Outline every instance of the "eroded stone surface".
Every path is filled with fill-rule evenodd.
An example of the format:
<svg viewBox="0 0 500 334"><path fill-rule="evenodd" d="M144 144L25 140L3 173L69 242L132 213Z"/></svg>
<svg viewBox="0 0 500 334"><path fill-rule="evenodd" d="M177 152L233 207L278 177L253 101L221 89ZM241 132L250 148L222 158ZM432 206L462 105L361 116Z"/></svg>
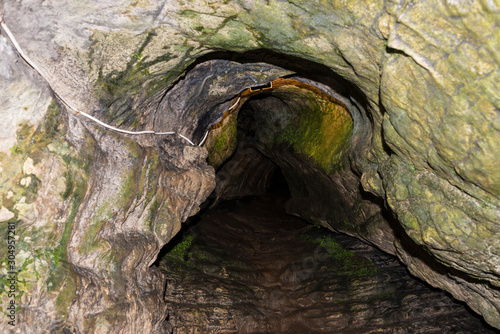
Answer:
<svg viewBox="0 0 500 334"><path fill-rule="evenodd" d="M377 220L381 227L362 237L388 250L393 248L413 273L465 301L495 327L499 327L499 199L500 191L498 101L499 68L498 7L494 2L330 1L102 1L96 2L35 0L2 2L1 13L26 52L46 73L54 88L79 108L124 128L150 129L172 116L166 107L165 118L156 118L159 103L169 104L162 98L196 58L213 51L227 50L240 52L262 48L277 52L278 56L262 53L258 61L294 71L299 58L325 65L327 70L309 79L332 85L325 77L338 76L336 88L343 95L354 119L353 137L349 154L351 171L328 177L339 187L361 187L386 204L402 229L391 234L384 219ZM146 323L159 330L161 326L145 308L124 307L124 317L114 318L109 310L140 300L151 309L165 309L157 297L108 291L115 299L104 299L102 306L99 293L122 285L139 292L142 279L132 277L131 268L140 263L137 277L149 277L153 291L160 289L160 277L147 267L163 244L174 235L182 220L194 212L214 186L212 173L200 158L188 167L182 166L185 153L176 139L142 137L130 139L99 131L93 123L84 123L63 111L58 116L60 128L50 115L55 105L45 83L17 57L3 35L0 39L2 91L1 176L10 181L1 185L2 206L14 214L27 243L20 242L19 265L33 259L39 276L28 278L22 288L20 316L28 317L20 331L56 331L68 326L90 333L101 331L131 333ZM219 117L237 94L251 83L222 77L215 85L184 95L194 101L177 100L188 112L175 119L176 128L201 139L205 120L197 118L211 110ZM56 271L60 285L54 292L47 279ZM33 160L34 174L20 172L28 158ZM337 217L322 213L325 222L339 229ZM154 155L168 157L153 171ZM149 180L143 185L142 170L161 180ZM72 270L61 255L67 253L76 263ZM212 73L199 77L198 85L218 71L212 66ZM153 226L145 226L150 212L155 217ZM96 210L105 204L112 208L96 215ZM153 205L152 196L170 203ZM132 194L120 194L132 182ZM113 246L118 255L107 257L99 251L110 254ZM83 247L84 240L91 240L90 250ZM168 123L162 123L161 130L169 131ZM361 213L354 221L365 223ZM133 246L144 239L145 247ZM58 133L47 140L47 132ZM264 75L256 84L268 80Z"/></svg>

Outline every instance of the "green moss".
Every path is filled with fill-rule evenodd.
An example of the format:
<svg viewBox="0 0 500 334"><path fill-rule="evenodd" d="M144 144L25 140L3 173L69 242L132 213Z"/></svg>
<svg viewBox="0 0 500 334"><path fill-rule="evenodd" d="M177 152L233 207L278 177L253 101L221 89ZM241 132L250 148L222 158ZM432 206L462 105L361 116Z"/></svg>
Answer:
<svg viewBox="0 0 500 334"><path fill-rule="evenodd" d="M157 64L169 61L175 57L168 52L154 59L150 59L148 55L143 52L157 34L153 29L144 34L143 40L138 49L131 53L130 59L123 71L114 70L104 75L102 67L98 70L98 78L94 88L102 104L107 107L106 111L101 115L107 122L111 122L117 126L126 125L133 128L141 123L139 119L140 115L133 106L138 97L142 100L163 90L181 75L187 65L186 61L192 61L187 54L192 48L192 46L185 46L183 50L186 58L179 59L178 64L165 73L157 74L152 73L151 67ZM96 37L95 44L100 44L102 37ZM111 35L104 38L113 38ZM94 44L91 49L95 47Z"/></svg>
<svg viewBox="0 0 500 334"><path fill-rule="evenodd" d="M124 183L119 195L120 197L117 203L117 207L120 208L128 208L132 203L137 192L138 185L137 182L136 178L134 174L129 174L131 175L126 176L126 180Z"/></svg>
<svg viewBox="0 0 500 334"><path fill-rule="evenodd" d="M69 305L75 300L77 284L76 286L76 280L74 274L70 273L66 278L63 285L56 298L56 306L59 316L63 319L67 318L69 311Z"/></svg>
<svg viewBox="0 0 500 334"><path fill-rule="evenodd" d="M248 30L246 25L234 20L226 20L224 26L214 33L212 33L208 39L208 43L213 46L214 46L228 50L237 51L242 51L247 50L249 46L257 47L258 45L263 45L262 42L259 44L256 37L252 31ZM206 33L208 31L202 31Z"/></svg>
<svg viewBox="0 0 500 334"><path fill-rule="evenodd" d="M194 239L194 235L188 235L184 240L180 242L174 247L162 258L166 261L171 261L185 263L192 257L192 253L188 252Z"/></svg>
<svg viewBox="0 0 500 334"><path fill-rule="evenodd" d="M83 239L81 243L81 248L80 250L83 255L88 256L91 252L98 251L101 255L105 255L107 250L109 250L109 246L106 241L98 237L99 233L105 225L107 223L112 219L115 214L114 209L117 204L112 201L106 202L100 204L95 211L95 213L92 218L92 221L87 228L83 235ZM111 258L106 260L112 260Z"/></svg>
<svg viewBox="0 0 500 334"><path fill-rule="evenodd" d="M125 138L120 138L127 146L128 147L130 156L136 159L141 159L143 155L143 151L141 147L136 141Z"/></svg>
<svg viewBox="0 0 500 334"><path fill-rule="evenodd" d="M153 230L155 220L157 212L159 208L159 202L156 200L155 200L150 207L148 213L148 218L147 220L148 224L148 228L149 230Z"/></svg>
<svg viewBox="0 0 500 334"><path fill-rule="evenodd" d="M113 220L115 215L119 212L126 212L133 203L141 198L144 194L146 187L150 187L154 190L149 191L147 195L147 203L151 200L157 187L156 184L156 169L158 161L158 155L151 150L146 152L143 148L134 141L123 138L128 149L128 153L133 160L133 168L125 171L122 176L120 181L121 187L118 193L111 199L103 203L100 203L93 216L92 222L84 233L81 251L84 255L95 251L100 252L104 252L109 248L109 244L104 240L97 236L106 224ZM153 203L153 209L150 208L148 223L153 219L156 212L157 208ZM112 262L116 256L112 253L108 253L103 261L108 262ZM151 184L147 181L148 176L151 180ZM153 157L148 161L150 153ZM140 180L136 178L140 173ZM146 161L143 160L148 153Z"/></svg>
<svg viewBox="0 0 500 334"><path fill-rule="evenodd" d="M64 173L65 181L66 179L65 187L65 191L61 194L60 194L63 199L64 200L68 199L68 197L72 194L74 186L73 178L72 174L70 170L68 170Z"/></svg>
<svg viewBox="0 0 500 334"><path fill-rule="evenodd" d="M69 240L72 228L79 208L85 197L88 187L88 178L93 161L91 152L93 145L91 138L85 138L88 139L87 146L82 148L79 155L72 156L68 155L64 160L67 166L67 169L64 174L66 180L65 191L61 195L65 201L71 199L71 210L65 223L63 232L57 246L52 251L51 257L53 264L51 268L51 274L47 280L47 284L49 291L58 289L67 275L71 273L67 265L67 252L66 247Z"/></svg>
<svg viewBox="0 0 500 334"><path fill-rule="evenodd" d="M288 13L283 10L283 2L265 1L267 2L256 2L252 9L252 13L250 14L242 13L238 18L260 34L260 42L272 49L288 49L293 41L303 38L298 30L294 27L292 18L293 14L289 12ZM289 8L293 11L293 7Z"/></svg>
<svg viewBox="0 0 500 334"><path fill-rule="evenodd" d="M22 152L20 148L17 146L15 145L10 148L12 155L14 155L21 154Z"/></svg>
<svg viewBox="0 0 500 334"><path fill-rule="evenodd" d="M104 220L99 220L101 221L94 222L90 225L88 227L84 235L81 248L81 253L84 255L89 255L89 253L98 249L99 249L103 242L102 240L97 238L97 234L101 231L104 225L108 221Z"/></svg>
<svg viewBox="0 0 500 334"><path fill-rule="evenodd" d="M40 175L31 174L27 175L23 173L23 167L28 157L32 159L35 167L45 161L55 164L54 171L58 172L66 167L66 190L60 195L66 200L71 201L67 220L61 229L58 222L47 224L43 229L35 229L19 222L15 232L24 237L29 237L29 241L18 240L18 250L30 254L19 266L20 278L18 284L18 297L34 288L42 288L35 286L39 280L46 278L47 292L57 294L58 311L63 318L67 311L69 303L74 299L74 281L71 277L72 273L68 266L66 247L70 237L72 227L80 205L85 195L87 187L87 179L92 162L93 138L86 135L87 144L80 148L78 154L64 139L66 128L65 116L61 111L56 101L52 101L41 124L36 127L26 124L20 124L17 134L17 144L12 150L16 154L10 156L0 155L5 172L0 174L0 198L4 204L8 203L8 209L18 214L13 208L24 196L26 205L36 202L41 184ZM29 177L30 182L28 186L21 187L20 180Z"/></svg>
<svg viewBox="0 0 500 334"><path fill-rule="evenodd" d="M54 99L47 109L46 116L41 124L30 137L30 141L26 140L27 148L22 147L23 153L29 153L37 164L41 159L41 154L47 150L47 146L52 143L55 145L61 145L61 138L65 133L66 127L61 110Z"/></svg>
<svg viewBox="0 0 500 334"><path fill-rule="evenodd" d="M58 136L64 126L60 119L60 115L59 108L55 101L52 101L47 110L46 116L40 126L36 129L32 126L28 124L22 123L19 125L20 129L16 132L18 143L10 148L12 154L18 156L29 155L34 157L35 162L37 162L36 156L37 157L43 152L48 144L53 141L57 134Z"/></svg>
<svg viewBox="0 0 500 334"><path fill-rule="evenodd" d="M49 291L54 291L60 288L69 272L69 268L67 266L67 244L69 240L74 221L78 211L78 209L84 198L87 190L87 183L83 180L79 180L77 183L73 193L72 204L70 213L65 224L64 230L58 245L53 251L53 261L54 265L46 282Z"/></svg>
<svg viewBox="0 0 500 334"><path fill-rule="evenodd" d="M43 123L43 131L46 137L52 139L56 136L60 134L61 126L64 127L61 117L62 117L61 112L57 104L54 99L50 105L49 105L45 119Z"/></svg>
<svg viewBox="0 0 500 334"><path fill-rule="evenodd" d="M142 44L133 54L126 66L125 70L121 72L114 71L104 77L101 69L99 73L98 81L97 82L101 89L97 92L103 101L110 105L112 99L124 93L129 89L133 87L138 89L136 80L140 79L139 83L142 82L141 78L142 76L141 71L145 69L144 62L147 58L142 55L143 52L146 47L151 41L156 34L153 30L147 33L147 34Z"/></svg>
<svg viewBox="0 0 500 334"><path fill-rule="evenodd" d="M42 123L35 129L35 127L28 124L20 124L20 129L16 132L17 136L17 144L10 149L14 157L19 157L23 159L27 156L31 157L34 160L35 164L39 163L43 154L47 153L47 146L52 143L55 145L61 145L61 138L65 133L65 122L61 119L62 115L58 105L54 99L47 109L46 115Z"/></svg>
<svg viewBox="0 0 500 334"><path fill-rule="evenodd" d="M72 205L70 214L66 222L62 236L57 247L45 254L52 262L48 279L46 281L47 291L57 293L56 301L56 305L58 313L63 319L67 317L69 306L75 298L76 290L76 280L71 270L68 265L67 246L73 225L78 209L84 198L88 186L84 180L78 180L74 189L72 197Z"/></svg>
<svg viewBox="0 0 500 334"><path fill-rule="evenodd" d="M341 263L341 267L344 269L349 269L355 256L351 251L347 250L340 245L335 239L328 237L324 236L323 238L315 241L319 245L327 250L329 256L332 257Z"/></svg>
<svg viewBox="0 0 500 334"><path fill-rule="evenodd" d="M117 207L120 208L125 208L129 206L133 200L136 193L138 187L136 178L135 173L129 173L131 174L127 175L119 194L120 197L117 203Z"/></svg>
<svg viewBox="0 0 500 334"><path fill-rule="evenodd" d="M200 252L193 252L194 255L198 260L203 261L207 259L206 255L204 253Z"/></svg>
<svg viewBox="0 0 500 334"><path fill-rule="evenodd" d="M215 168L217 168L233 153L236 148L237 144L237 113L230 115L225 121L224 119L224 124L219 128L212 132L215 136L207 141L208 153L208 163Z"/></svg>
<svg viewBox="0 0 500 334"><path fill-rule="evenodd" d="M29 174L30 181L31 180L29 185L22 191L22 196L26 197L26 203L32 203L36 200L38 192L38 190L41 184L41 180L33 174L31 174L30 176Z"/></svg>
<svg viewBox="0 0 500 334"><path fill-rule="evenodd" d="M168 271L181 272L189 271L195 269L202 270L204 264L207 260L210 262L221 260L217 257L215 258L200 245L193 245L196 237L193 233L186 236L166 254L161 259L160 267L162 267ZM229 266L240 269L245 268L249 269L248 265L239 262L230 264L220 263L220 265Z"/></svg>
<svg viewBox="0 0 500 334"><path fill-rule="evenodd" d="M277 136L278 143L284 143L293 148L295 153L303 154L309 157L328 174L340 170L352 135L353 124L352 119L346 110L340 105L327 100L311 92L307 92L303 97L307 102L305 108L301 110L288 124L286 128Z"/></svg>
<svg viewBox="0 0 500 334"><path fill-rule="evenodd" d="M109 108L103 116L109 121L113 121L116 125L127 124L138 124L135 112L131 106L130 96L141 93L142 85L145 81L145 76L144 71L149 67L145 62L148 56L143 56L143 52L146 47L156 35L154 31L149 31L140 47L134 52L126 66L125 70L120 72L114 71L106 75L103 74L102 67L99 71L96 88L96 92L102 103Z"/></svg>
<svg viewBox="0 0 500 334"><path fill-rule="evenodd" d="M300 235L300 239L304 241L308 241L318 245L324 248L329 256L337 262L339 270L340 271L351 277L359 277L374 276L380 271L374 266L372 262L367 259L357 256L353 252L346 249L332 237L324 236L321 238L315 238L308 235Z"/></svg>

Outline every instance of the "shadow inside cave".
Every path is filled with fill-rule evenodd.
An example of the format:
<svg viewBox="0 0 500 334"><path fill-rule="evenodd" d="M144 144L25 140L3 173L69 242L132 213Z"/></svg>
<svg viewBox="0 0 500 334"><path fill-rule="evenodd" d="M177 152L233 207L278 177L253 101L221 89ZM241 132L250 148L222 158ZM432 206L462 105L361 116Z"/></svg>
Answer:
<svg viewBox="0 0 500 334"><path fill-rule="evenodd" d="M286 214L284 206L290 195L286 181L278 167L274 172L264 195L246 197L222 202L210 209L205 205L206 209L188 222L181 234L164 248L156 265L166 274L165 300L169 308L169 323L174 327L174 333L353 333L496 333L465 306L448 295L409 275L405 267L393 256L384 253L354 238L335 233Z"/></svg>

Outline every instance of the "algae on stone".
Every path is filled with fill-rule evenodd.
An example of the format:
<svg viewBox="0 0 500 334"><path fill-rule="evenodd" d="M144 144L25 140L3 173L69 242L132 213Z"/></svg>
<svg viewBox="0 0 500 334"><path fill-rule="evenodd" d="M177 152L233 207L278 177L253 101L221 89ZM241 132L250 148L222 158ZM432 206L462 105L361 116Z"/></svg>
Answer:
<svg viewBox="0 0 500 334"><path fill-rule="evenodd" d="M290 115L291 120L287 124L286 128L277 134L277 141L286 143L291 146L296 153L305 155L313 159L327 174L331 174L336 171L342 168L343 159L349 146L352 133L352 120L347 110L342 106L333 102L320 97L310 92L293 92L294 88L288 88L283 91L278 90L273 94L287 98L296 94L298 99L304 99L304 105L303 109L297 111L297 115Z"/></svg>
<svg viewBox="0 0 500 334"><path fill-rule="evenodd" d="M339 76L359 88L360 102L373 129L359 153L348 152L355 173L340 174L344 179L331 180L332 187L359 187L358 175L364 175L364 186L388 205L408 235L435 258L461 274L445 276L421 263L396 242L398 253L412 271L435 285L449 290L484 315L488 322L499 328L499 293L488 285L498 286L498 227L499 207L498 118L499 65L498 11L491 2L361 1L176 1L165 3L150 1L103 1L85 3L55 0L39 6L35 3L3 2L2 11L22 46L41 68L46 68L55 89L77 105L101 110L98 114L117 124L137 128L149 123L142 106L153 107L196 58L211 51L231 50L240 52L262 48L324 64ZM0 79L8 84L0 96L8 130L2 129L1 175L13 181L1 190L2 216L14 220L21 218L34 226L32 243L43 244L35 238L48 238L45 249L56 247L55 240L72 229L63 226L69 215L76 217L75 200L103 202L98 198L81 196L88 172L87 153L77 164L73 147L53 139L50 148L32 151L26 141L14 135L20 123L24 133L39 123L51 99L44 83L21 62L3 37L0 41L2 56ZM188 179L194 175L183 174L163 182L167 190L156 197L152 187L144 191L150 202L168 200L163 217L171 220L166 233L156 217L142 228L150 231L153 225L157 236L166 242L179 227L180 219L197 210L187 196L195 189L208 189L212 184L193 185ZM111 139L94 129L93 135L110 143L97 145L103 168L112 168L134 157L127 155L124 160L112 160L124 150L113 151ZM312 146L294 144L306 154L316 154L318 165L330 170L330 158ZM82 125L72 117L69 136L76 142L93 141L82 137ZM99 187L107 172L98 170L88 181ZM139 210L130 209L128 227L139 218ZM169 184L171 180L184 182L189 191ZM123 207L142 196L124 196ZM298 138L316 138L313 132L303 131ZM129 317L142 324L150 315ZM106 198L119 189L111 187L102 193ZM461 275L480 280L471 282L460 280ZM19 173L25 164L33 173ZM114 321L110 319L102 322L103 329ZM34 307L44 304L34 296ZM185 119L183 126L191 126L192 119ZM112 182L127 182L109 175ZM34 136L36 142L41 143L46 139Z"/></svg>
<svg viewBox="0 0 500 334"><path fill-rule="evenodd" d="M230 115L222 121L220 127L213 129L209 134L205 145L208 151L208 163L216 169L230 156L234 153L237 145L237 122L238 112L230 114Z"/></svg>

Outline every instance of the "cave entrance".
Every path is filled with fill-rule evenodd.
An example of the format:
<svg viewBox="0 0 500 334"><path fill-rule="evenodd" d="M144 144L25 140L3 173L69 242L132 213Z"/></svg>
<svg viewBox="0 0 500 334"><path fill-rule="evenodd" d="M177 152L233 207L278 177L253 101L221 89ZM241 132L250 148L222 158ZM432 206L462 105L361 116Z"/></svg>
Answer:
<svg viewBox="0 0 500 334"><path fill-rule="evenodd" d="M359 219L368 220L366 213L380 212L371 208L379 205L359 197L359 179L354 176L348 162L350 156L362 141L370 141L370 129L363 133L369 138L356 137L356 131L364 125L360 116L349 112L343 103L294 77L248 88L235 97L219 123L213 125L204 142L209 153L208 161L216 170L217 187L198 215L188 220L183 231L163 249L156 264L164 272L166 279L165 301L169 307L168 321L177 333L366 333L374 331L420 333L490 333L481 321L463 306L448 296L411 277L396 258L358 240L329 230L324 216L340 230L364 227Z"/></svg>

